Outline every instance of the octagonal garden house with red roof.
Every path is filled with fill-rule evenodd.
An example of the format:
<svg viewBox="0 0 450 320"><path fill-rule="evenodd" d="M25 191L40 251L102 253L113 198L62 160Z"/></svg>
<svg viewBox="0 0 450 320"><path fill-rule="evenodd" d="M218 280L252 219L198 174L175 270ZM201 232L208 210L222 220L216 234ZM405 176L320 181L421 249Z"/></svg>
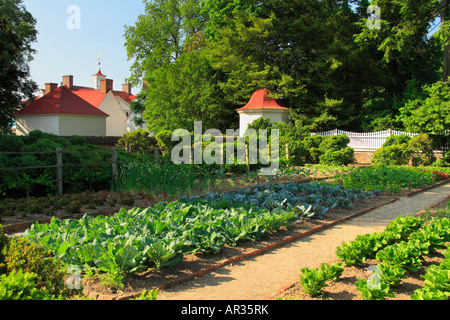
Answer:
<svg viewBox="0 0 450 320"><path fill-rule="evenodd" d="M290 119L289 118L290 109L284 106L281 101L270 97L270 93L271 93L269 89L258 89L252 96L249 101L247 105L237 110L240 116L240 130L239 128L240 136L242 137L250 124L257 119L261 117L268 117L273 122L282 122L289 123Z"/></svg>

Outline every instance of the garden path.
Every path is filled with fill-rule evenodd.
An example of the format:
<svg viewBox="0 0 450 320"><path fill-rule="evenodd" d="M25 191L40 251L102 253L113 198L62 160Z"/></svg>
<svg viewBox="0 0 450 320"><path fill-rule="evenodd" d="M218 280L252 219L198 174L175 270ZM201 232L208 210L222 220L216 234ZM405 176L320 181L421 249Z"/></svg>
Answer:
<svg viewBox="0 0 450 320"><path fill-rule="evenodd" d="M382 231L390 221L399 216L413 215L450 196L450 182L440 186L410 197L403 197L393 203L375 209L360 216L295 241L267 252L264 254L217 269L215 271L193 280L160 292L157 300L261 300L272 296L282 287L293 283L299 279L300 269L304 267L319 267L321 263L336 261L335 250L343 241L351 241L358 235Z"/></svg>

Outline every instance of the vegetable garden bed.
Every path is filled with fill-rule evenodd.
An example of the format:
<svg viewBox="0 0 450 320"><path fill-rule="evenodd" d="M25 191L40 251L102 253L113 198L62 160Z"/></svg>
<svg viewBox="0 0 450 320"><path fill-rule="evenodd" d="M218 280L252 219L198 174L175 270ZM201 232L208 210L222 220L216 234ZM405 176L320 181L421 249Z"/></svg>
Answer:
<svg viewBox="0 0 450 320"><path fill-rule="evenodd" d="M323 220L317 220L307 219L292 224L290 228L282 227L277 230L264 234L256 241L249 240L240 242L237 246L226 244L213 254L207 254L204 252L198 252L184 255L183 260L174 266L166 267L156 270L151 270L141 273L134 273L126 275L126 281L123 287L118 292L99 283L98 278L89 280L84 280L83 286L85 293L91 297L103 299L107 299L124 298L136 295L145 290L158 287L165 288L211 271L220 266L228 264L269 249L275 245L279 245L291 237L306 235L313 230L318 230L322 227L326 227L340 218L346 217L362 212L367 208L383 204L395 200L395 198L389 197L374 197L358 202L351 206L347 206L340 209L335 208L326 213Z"/></svg>
<svg viewBox="0 0 450 320"><path fill-rule="evenodd" d="M33 197L17 199L0 199L0 221L5 233L17 233L29 228L34 222L49 223L52 217L63 219L79 219L85 214L92 216L116 214L121 208L130 209L136 207L144 208L152 206L161 201L175 201L178 197L169 195L166 191L156 195L150 194L119 191L112 192L103 191L101 192L86 192L79 194L68 194L59 196ZM222 184L215 185L214 192L235 192L239 189L253 187L259 184L278 184L292 181L305 183L314 180L324 180L332 177L333 173L327 172L322 173L312 169L303 170L299 169L291 172L285 171L279 176L257 178L256 172L245 175L228 175ZM200 189L200 193L197 189L187 194L203 196L212 189Z"/></svg>
<svg viewBox="0 0 450 320"><path fill-rule="evenodd" d="M165 288L211 271L216 268L265 251L297 238L336 224L352 216L361 214L376 206L392 202L396 197L381 196L381 192L368 193L355 189L344 189L342 185L286 183L280 185L276 184L242 189L232 193L208 193L204 198L184 196L172 203L161 203L148 209L139 208L135 201L132 210L123 209L115 215L94 217L86 216L79 220L61 220L53 218L50 224L35 224L25 236L29 239L43 244L68 264L88 265L87 273L98 275L102 273L124 275L125 285L110 289L99 283L100 277L89 277L84 280L85 293L96 298L127 299L153 287Z"/></svg>
<svg viewBox="0 0 450 320"><path fill-rule="evenodd" d="M276 295L266 298L284 300L422 300L449 299L450 291L448 287L448 279L450 260L450 201L448 197L434 206L414 216L396 219L385 229L384 233L379 233L384 242L382 246L377 248L373 246L375 242L363 249L367 244L366 240L377 238L376 234L359 236L353 241L341 244L336 251L336 260L321 265L326 267L333 266L338 270L341 265L340 274L333 279L329 278L322 282L313 280L313 273L319 279L322 267L316 269L308 268L304 270L303 280L282 289ZM390 271L397 270L394 283L386 285L387 280L382 277L383 272L379 270L379 265L386 265ZM409 242L409 250L400 251L407 248ZM349 249L354 248L353 254Z"/></svg>

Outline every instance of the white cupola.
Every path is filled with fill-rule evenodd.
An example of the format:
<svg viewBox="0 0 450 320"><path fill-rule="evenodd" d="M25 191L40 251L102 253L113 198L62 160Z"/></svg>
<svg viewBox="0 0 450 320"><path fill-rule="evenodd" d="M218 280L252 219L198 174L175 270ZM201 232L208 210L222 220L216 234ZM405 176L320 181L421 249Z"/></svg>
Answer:
<svg viewBox="0 0 450 320"><path fill-rule="evenodd" d="M101 64L99 61L98 66L98 71L96 74L92 75L93 79L93 88L97 90L100 90L101 84L101 80L106 80L106 78L107 76L102 74L101 69Z"/></svg>

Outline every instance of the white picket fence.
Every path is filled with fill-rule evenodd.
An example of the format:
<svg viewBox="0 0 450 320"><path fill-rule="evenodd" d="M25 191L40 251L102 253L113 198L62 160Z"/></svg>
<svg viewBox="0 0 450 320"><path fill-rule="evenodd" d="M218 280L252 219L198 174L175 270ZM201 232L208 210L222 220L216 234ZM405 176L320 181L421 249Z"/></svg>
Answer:
<svg viewBox="0 0 450 320"><path fill-rule="evenodd" d="M411 133L398 131L389 129L385 131L371 132L364 133L356 132L349 132L336 129L331 131L316 133L312 133L312 135L327 136L332 136L337 135L344 134L348 136L350 140L349 147L351 147L356 151L374 151L382 147L382 146L386 141L388 137L395 135L406 135L412 137L419 135L418 133Z"/></svg>

